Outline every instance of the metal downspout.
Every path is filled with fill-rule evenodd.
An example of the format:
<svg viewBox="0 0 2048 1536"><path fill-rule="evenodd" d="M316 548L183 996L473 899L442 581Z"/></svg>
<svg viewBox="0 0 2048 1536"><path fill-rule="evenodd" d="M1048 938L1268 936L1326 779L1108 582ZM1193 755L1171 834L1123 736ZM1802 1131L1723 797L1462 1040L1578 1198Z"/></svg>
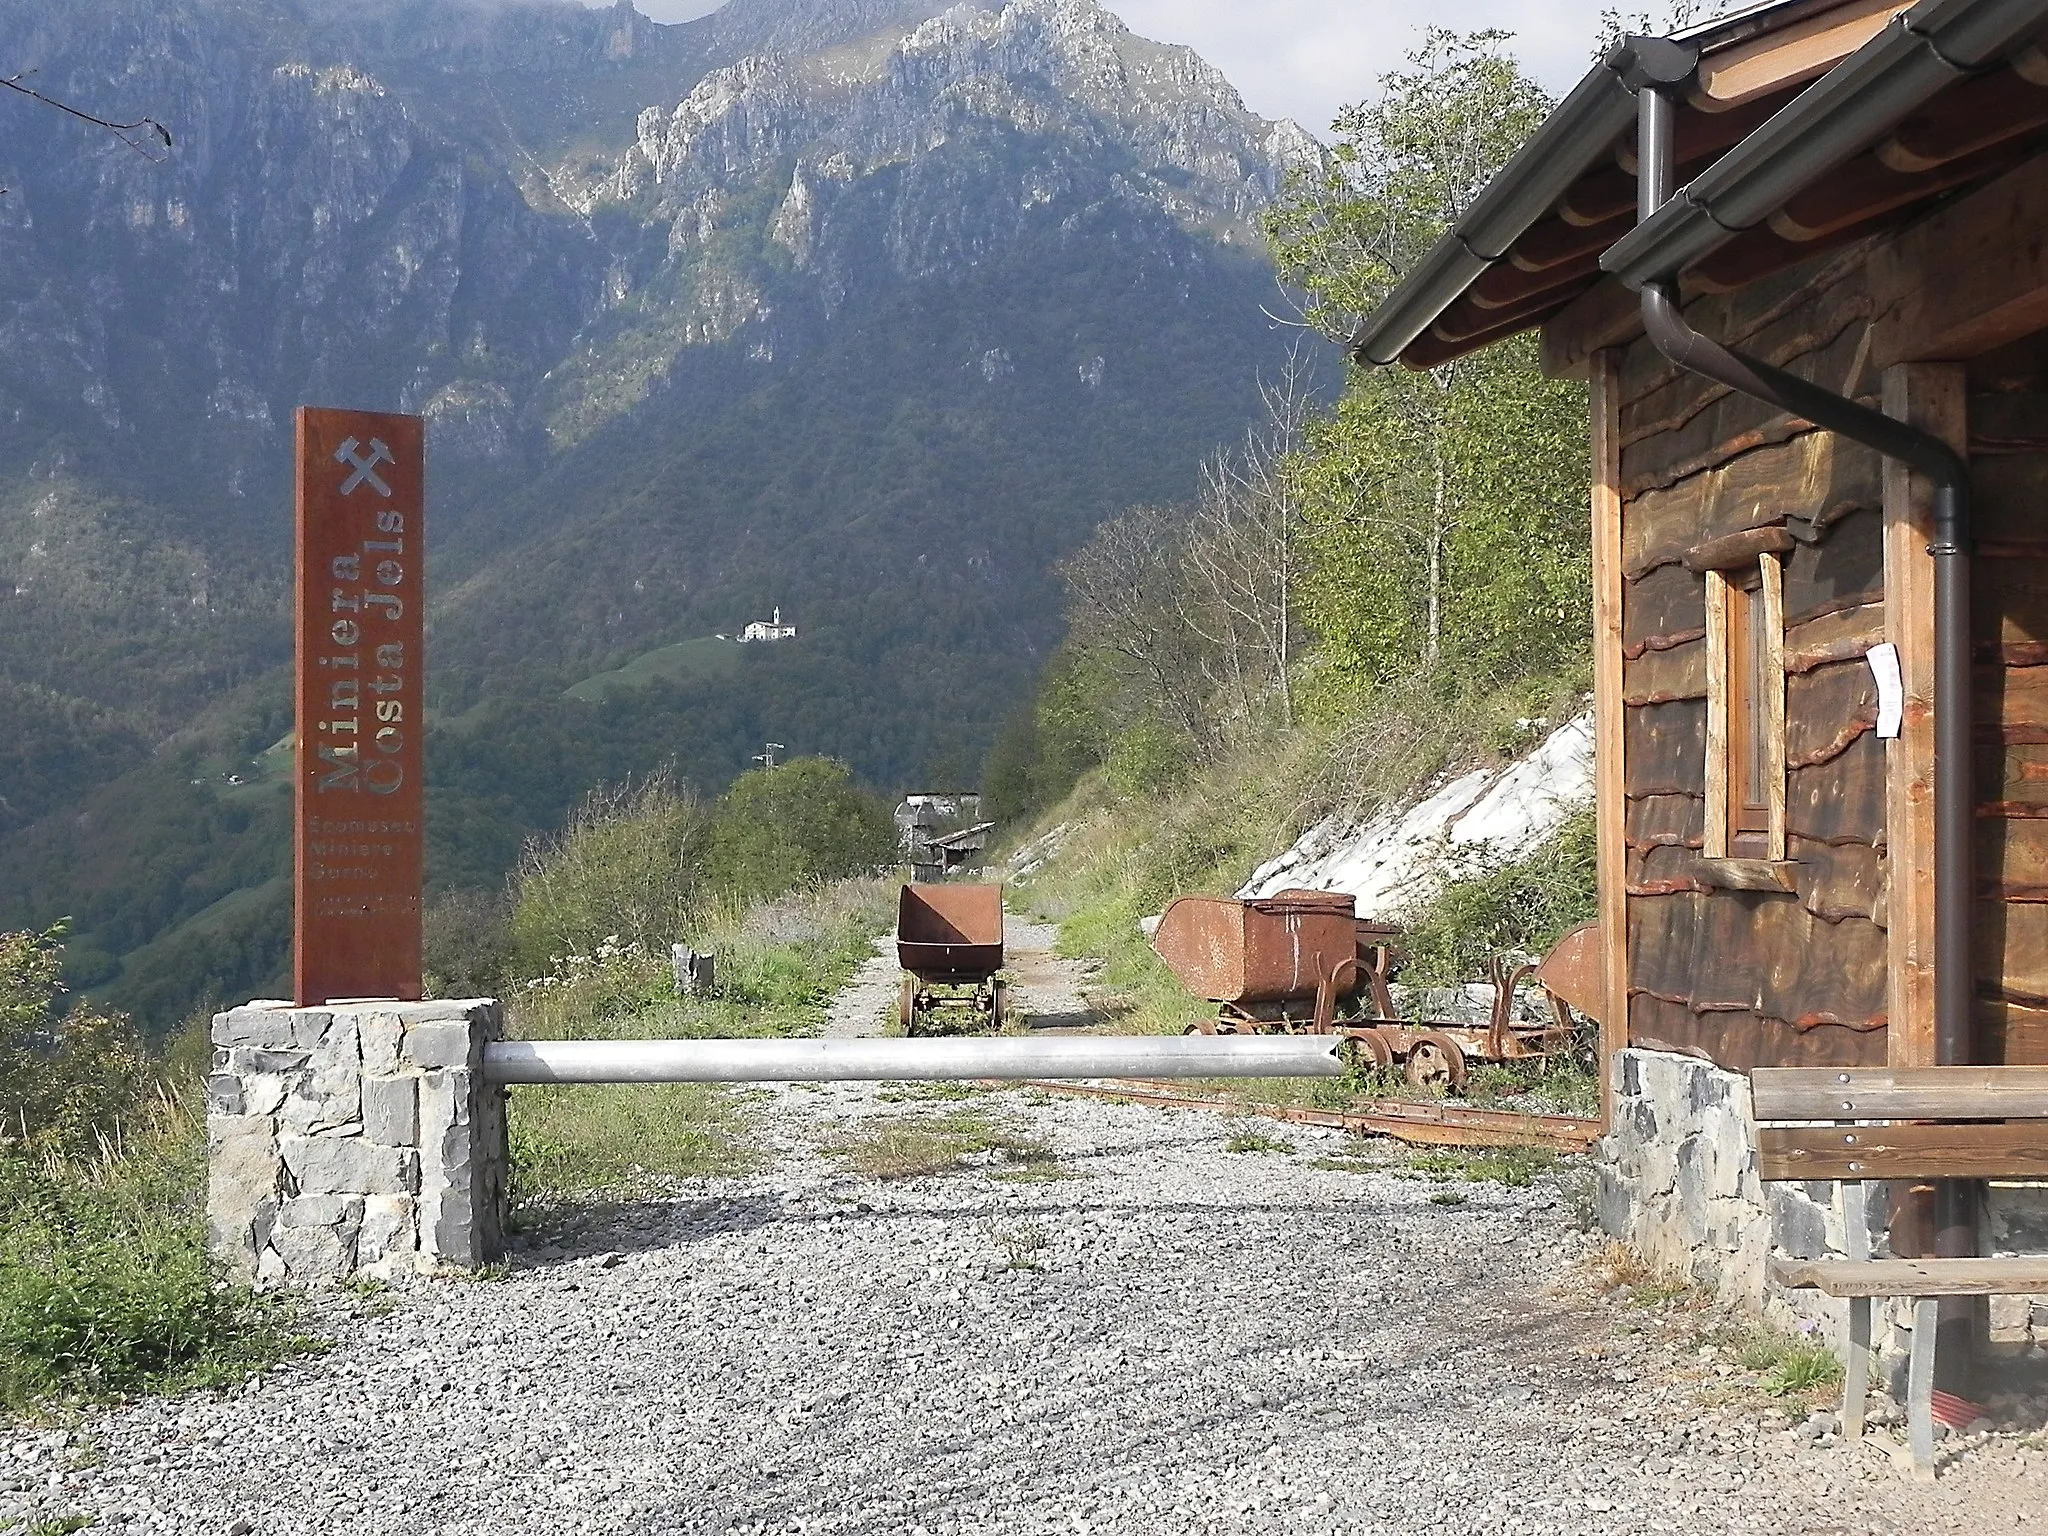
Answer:
<svg viewBox="0 0 2048 1536"><path fill-rule="evenodd" d="M1647 334L1658 351L1673 363L1908 464L1935 486L1929 554L1934 557L1935 1057L1938 1065L1963 1065L1973 1061L1974 967L1972 940L1974 892L1974 815L1970 579L1971 495L1967 466L1954 450L1932 435L1750 356L1731 350L1693 330L1680 312L1674 276L1641 288L1642 314ZM1673 102L1653 85L1638 91L1639 219L1648 219L1674 191ZM1975 1185L1949 1179L1936 1184L1936 1255L1966 1257L1977 1252ZM1947 1391L1966 1391L1974 1348L1976 1307L1968 1297L1943 1302L1938 1354Z"/></svg>

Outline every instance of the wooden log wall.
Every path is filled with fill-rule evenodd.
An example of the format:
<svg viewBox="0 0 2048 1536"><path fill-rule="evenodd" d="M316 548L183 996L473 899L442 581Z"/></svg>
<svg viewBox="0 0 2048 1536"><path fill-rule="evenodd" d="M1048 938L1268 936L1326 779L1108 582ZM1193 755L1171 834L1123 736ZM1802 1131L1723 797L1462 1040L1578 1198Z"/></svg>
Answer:
<svg viewBox="0 0 2048 1536"><path fill-rule="evenodd" d="M1885 750L1874 734L1877 695L1864 653L1884 639L1883 472L1876 454L1669 365L1640 340L1625 353L1619 371L1622 515L1622 632L1627 866L1629 1037L1634 1044L1695 1054L1740 1071L1759 1065L1879 1065L1886 1060ZM1788 891L1725 889L1702 852L1705 816L1707 654L1704 576L1684 566L1686 553L1709 540L1774 525L1794 537L1784 561ZM1858 263L1838 263L1776 278L1702 306L1701 327L1830 387L1873 401L1880 384L1869 367L1870 306ZM2042 732L2036 793L2048 835L2048 731ZM2044 843L2041 955L2048 966L2048 843ZM2048 626L2041 627L2043 715L2048 721ZM2048 1019L2048 985L2035 999Z"/></svg>
<svg viewBox="0 0 2048 1536"><path fill-rule="evenodd" d="M1978 555L1974 568L1978 831L1977 860L1978 1049L1981 1060L2017 1064L2048 1064L2048 339L2038 335L1973 360L1968 373L1969 453L1976 496Z"/></svg>

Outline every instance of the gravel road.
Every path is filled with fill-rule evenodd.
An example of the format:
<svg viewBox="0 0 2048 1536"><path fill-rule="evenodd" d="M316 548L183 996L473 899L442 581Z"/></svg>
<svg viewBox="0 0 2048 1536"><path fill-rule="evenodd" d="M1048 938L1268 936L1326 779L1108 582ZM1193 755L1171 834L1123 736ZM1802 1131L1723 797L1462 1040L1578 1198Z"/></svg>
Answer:
<svg viewBox="0 0 2048 1536"><path fill-rule="evenodd" d="M1955 1444L1933 1489L1905 1482L1878 1434L1857 1449L1743 1402L1702 1406L1727 1385L1680 1318L1596 1292L1563 1187L1441 1184L1399 1166L1331 1167L1332 1138L1259 1122L1287 1151L1228 1151L1242 1121L1004 1090L959 1100L872 1084L767 1091L752 1113L777 1156L765 1173L679 1184L667 1198L596 1211L528 1240L502 1279L425 1282L385 1297L316 1299L334 1347L234 1393L136 1404L59 1431L0 1430L0 1530L75 1511L119 1531L264 1536L310 1533L1008 1533L1573 1533L1918 1533L2048 1521L2048 1440L2008 1435ZM978 1153L943 1175L882 1181L856 1176L826 1148L876 1121L969 1114L1051 1147L1055 1164ZM881 964L837 1029L874 1028L894 989Z"/></svg>

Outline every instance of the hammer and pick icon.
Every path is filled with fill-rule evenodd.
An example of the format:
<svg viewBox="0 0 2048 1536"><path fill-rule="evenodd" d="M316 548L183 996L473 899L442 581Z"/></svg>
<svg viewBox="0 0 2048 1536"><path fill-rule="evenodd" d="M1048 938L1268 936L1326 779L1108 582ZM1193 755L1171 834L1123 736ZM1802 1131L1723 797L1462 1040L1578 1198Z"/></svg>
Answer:
<svg viewBox="0 0 2048 1536"><path fill-rule="evenodd" d="M339 446L334 455L335 462L352 466L353 472L339 488L342 495L350 495L359 485L367 483L378 493L387 498L392 495L391 487L375 471L380 464L395 463L395 459L387 445L379 438L371 438L367 457L358 453L359 441L349 436Z"/></svg>

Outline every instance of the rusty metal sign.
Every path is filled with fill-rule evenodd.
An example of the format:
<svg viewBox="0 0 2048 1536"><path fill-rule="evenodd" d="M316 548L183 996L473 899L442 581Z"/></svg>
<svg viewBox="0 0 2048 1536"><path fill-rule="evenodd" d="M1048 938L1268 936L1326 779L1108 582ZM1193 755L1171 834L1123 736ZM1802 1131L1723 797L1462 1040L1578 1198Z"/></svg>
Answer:
<svg viewBox="0 0 2048 1536"><path fill-rule="evenodd" d="M423 550L423 423L414 416L303 408L297 413L296 724L294 988L300 1006L350 998L421 997Z"/></svg>

